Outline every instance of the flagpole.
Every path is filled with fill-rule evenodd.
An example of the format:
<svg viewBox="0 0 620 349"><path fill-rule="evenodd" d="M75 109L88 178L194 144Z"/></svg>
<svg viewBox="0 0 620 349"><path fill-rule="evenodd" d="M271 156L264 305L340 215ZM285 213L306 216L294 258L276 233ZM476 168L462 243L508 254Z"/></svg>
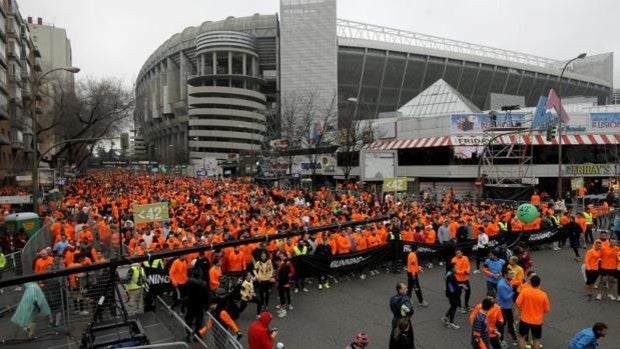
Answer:
<svg viewBox="0 0 620 349"><path fill-rule="evenodd" d="M562 135L562 116L563 107L561 102L562 94L562 79L565 72L570 63L578 59L582 59L586 57L586 53L583 53L578 56L570 60L565 64L563 68L559 79L558 98L559 103L558 108L558 173L557 190L556 194L559 201L563 197L562 193L562 142L563 144Z"/></svg>

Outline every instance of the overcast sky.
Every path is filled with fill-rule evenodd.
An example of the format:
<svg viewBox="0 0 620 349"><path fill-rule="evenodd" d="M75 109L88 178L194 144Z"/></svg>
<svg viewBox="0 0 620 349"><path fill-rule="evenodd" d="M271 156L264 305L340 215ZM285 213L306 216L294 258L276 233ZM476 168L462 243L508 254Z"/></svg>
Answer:
<svg viewBox="0 0 620 349"><path fill-rule="evenodd" d="M620 87L620 32L618 25L620 0L430 0L338 0L338 18L358 21L439 36L557 59L569 59L584 51L590 54L614 52L614 86ZM188 26L198 25L207 20L216 21L230 16L241 17L256 13L271 14L279 12L279 0L178 0L174 1L154 0L17 0L22 16L43 17L44 22L66 29L72 43L74 64L83 69L80 74L97 77L108 76L120 77L129 84L134 81L141 66L151 53L172 35Z"/></svg>

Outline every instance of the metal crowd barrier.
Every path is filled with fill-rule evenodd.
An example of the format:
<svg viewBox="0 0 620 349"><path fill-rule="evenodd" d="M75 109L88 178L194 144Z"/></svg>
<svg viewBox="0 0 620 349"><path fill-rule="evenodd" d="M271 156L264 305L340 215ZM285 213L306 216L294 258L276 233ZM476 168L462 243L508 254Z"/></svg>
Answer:
<svg viewBox="0 0 620 349"><path fill-rule="evenodd" d="M24 275L29 275L33 273L33 266L39 249L49 247L53 247L53 238L50 229L52 223L50 222L39 229L33 236L29 238L24 247L22 251L21 261L22 265L22 270Z"/></svg>

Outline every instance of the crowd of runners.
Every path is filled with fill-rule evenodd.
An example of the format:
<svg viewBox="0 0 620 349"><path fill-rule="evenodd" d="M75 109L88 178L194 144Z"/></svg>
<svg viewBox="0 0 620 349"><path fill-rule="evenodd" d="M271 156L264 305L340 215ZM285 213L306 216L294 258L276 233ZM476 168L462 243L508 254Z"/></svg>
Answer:
<svg viewBox="0 0 620 349"><path fill-rule="evenodd" d="M241 334L235 321L251 301L264 322L269 323L262 312L272 309L281 318L293 309L290 292L307 292L311 281L296 276L291 258L308 254L328 256L361 251L390 243L395 240L452 246L451 253L440 258L419 259L415 248L403 256L408 281L398 284L396 296L391 299L390 308L394 315L390 348L413 348L413 331L409 315L412 309L411 297L414 292L421 306L429 306L423 297L418 276L421 268L446 265L445 290L449 308L442 319L448 329L458 330L462 325L454 322L456 311L468 315L473 327L472 344L474 348L507 346L509 341L523 349L531 338L534 349L539 347L544 314L550 309L548 298L541 287L541 277L535 273L530 255L526 249L516 246L510 249L493 243L493 237L499 234L551 228L564 229L577 258L582 261L578 250L585 247L584 272L588 298L620 300L616 287L619 272L620 246L603 232L595 241L594 232L600 217L608 215L611 209L606 201L601 207L587 207L579 212L570 211L561 203L544 203L536 193L530 201L539 208L540 216L527 225L516 219L515 206L482 201L457 200L451 190L437 201L371 193L351 184L334 190L323 188L314 190L268 188L254 183L249 179L200 179L114 170L93 172L66 185L61 201L49 201L40 206L40 213L50 224L53 244L41 249L32 267L36 273L106 261L120 254L139 255L161 251L276 234L296 229L357 221L390 215L392 219L388 221L276 240L266 243L253 243L185 255L167 260L151 260L142 265L133 265L125 279L130 297L127 305L134 314L143 311L143 266L167 270L175 291L173 308L180 305L186 321L199 334L204 334L203 312L208 309L232 333ZM134 222L133 212L135 205L168 202L169 219L140 224ZM488 294L480 304L470 307L470 274L483 273ZM246 274L234 304L221 301L229 291L223 274ZM319 289L330 289L330 284L351 275L322 275L313 284ZM83 286L80 275L72 275L68 283L75 298L82 300ZM469 257L457 248L459 242L475 240L475 253ZM365 348L370 340L363 333L357 336L350 348ZM379 273L382 267L355 273L361 278ZM270 307L271 291L274 285L278 293L278 305ZM620 218L616 218L616 226L609 227L616 235L620 230ZM277 331L272 331L266 340L275 338ZM87 313L87 307L80 306L79 311ZM565 244L561 240L556 249Z"/></svg>

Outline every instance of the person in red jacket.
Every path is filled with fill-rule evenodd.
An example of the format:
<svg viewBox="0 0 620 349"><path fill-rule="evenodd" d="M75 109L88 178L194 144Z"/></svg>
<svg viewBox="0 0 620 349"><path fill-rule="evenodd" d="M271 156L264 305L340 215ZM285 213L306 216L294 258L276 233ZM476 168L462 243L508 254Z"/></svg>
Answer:
<svg viewBox="0 0 620 349"><path fill-rule="evenodd" d="M265 311L261 313L258 319L252 322L248 330L248 337L249 349L273 349L274 340L278 333L277 329L269 329L269 325L273 317L271 313Z"/></svg>

